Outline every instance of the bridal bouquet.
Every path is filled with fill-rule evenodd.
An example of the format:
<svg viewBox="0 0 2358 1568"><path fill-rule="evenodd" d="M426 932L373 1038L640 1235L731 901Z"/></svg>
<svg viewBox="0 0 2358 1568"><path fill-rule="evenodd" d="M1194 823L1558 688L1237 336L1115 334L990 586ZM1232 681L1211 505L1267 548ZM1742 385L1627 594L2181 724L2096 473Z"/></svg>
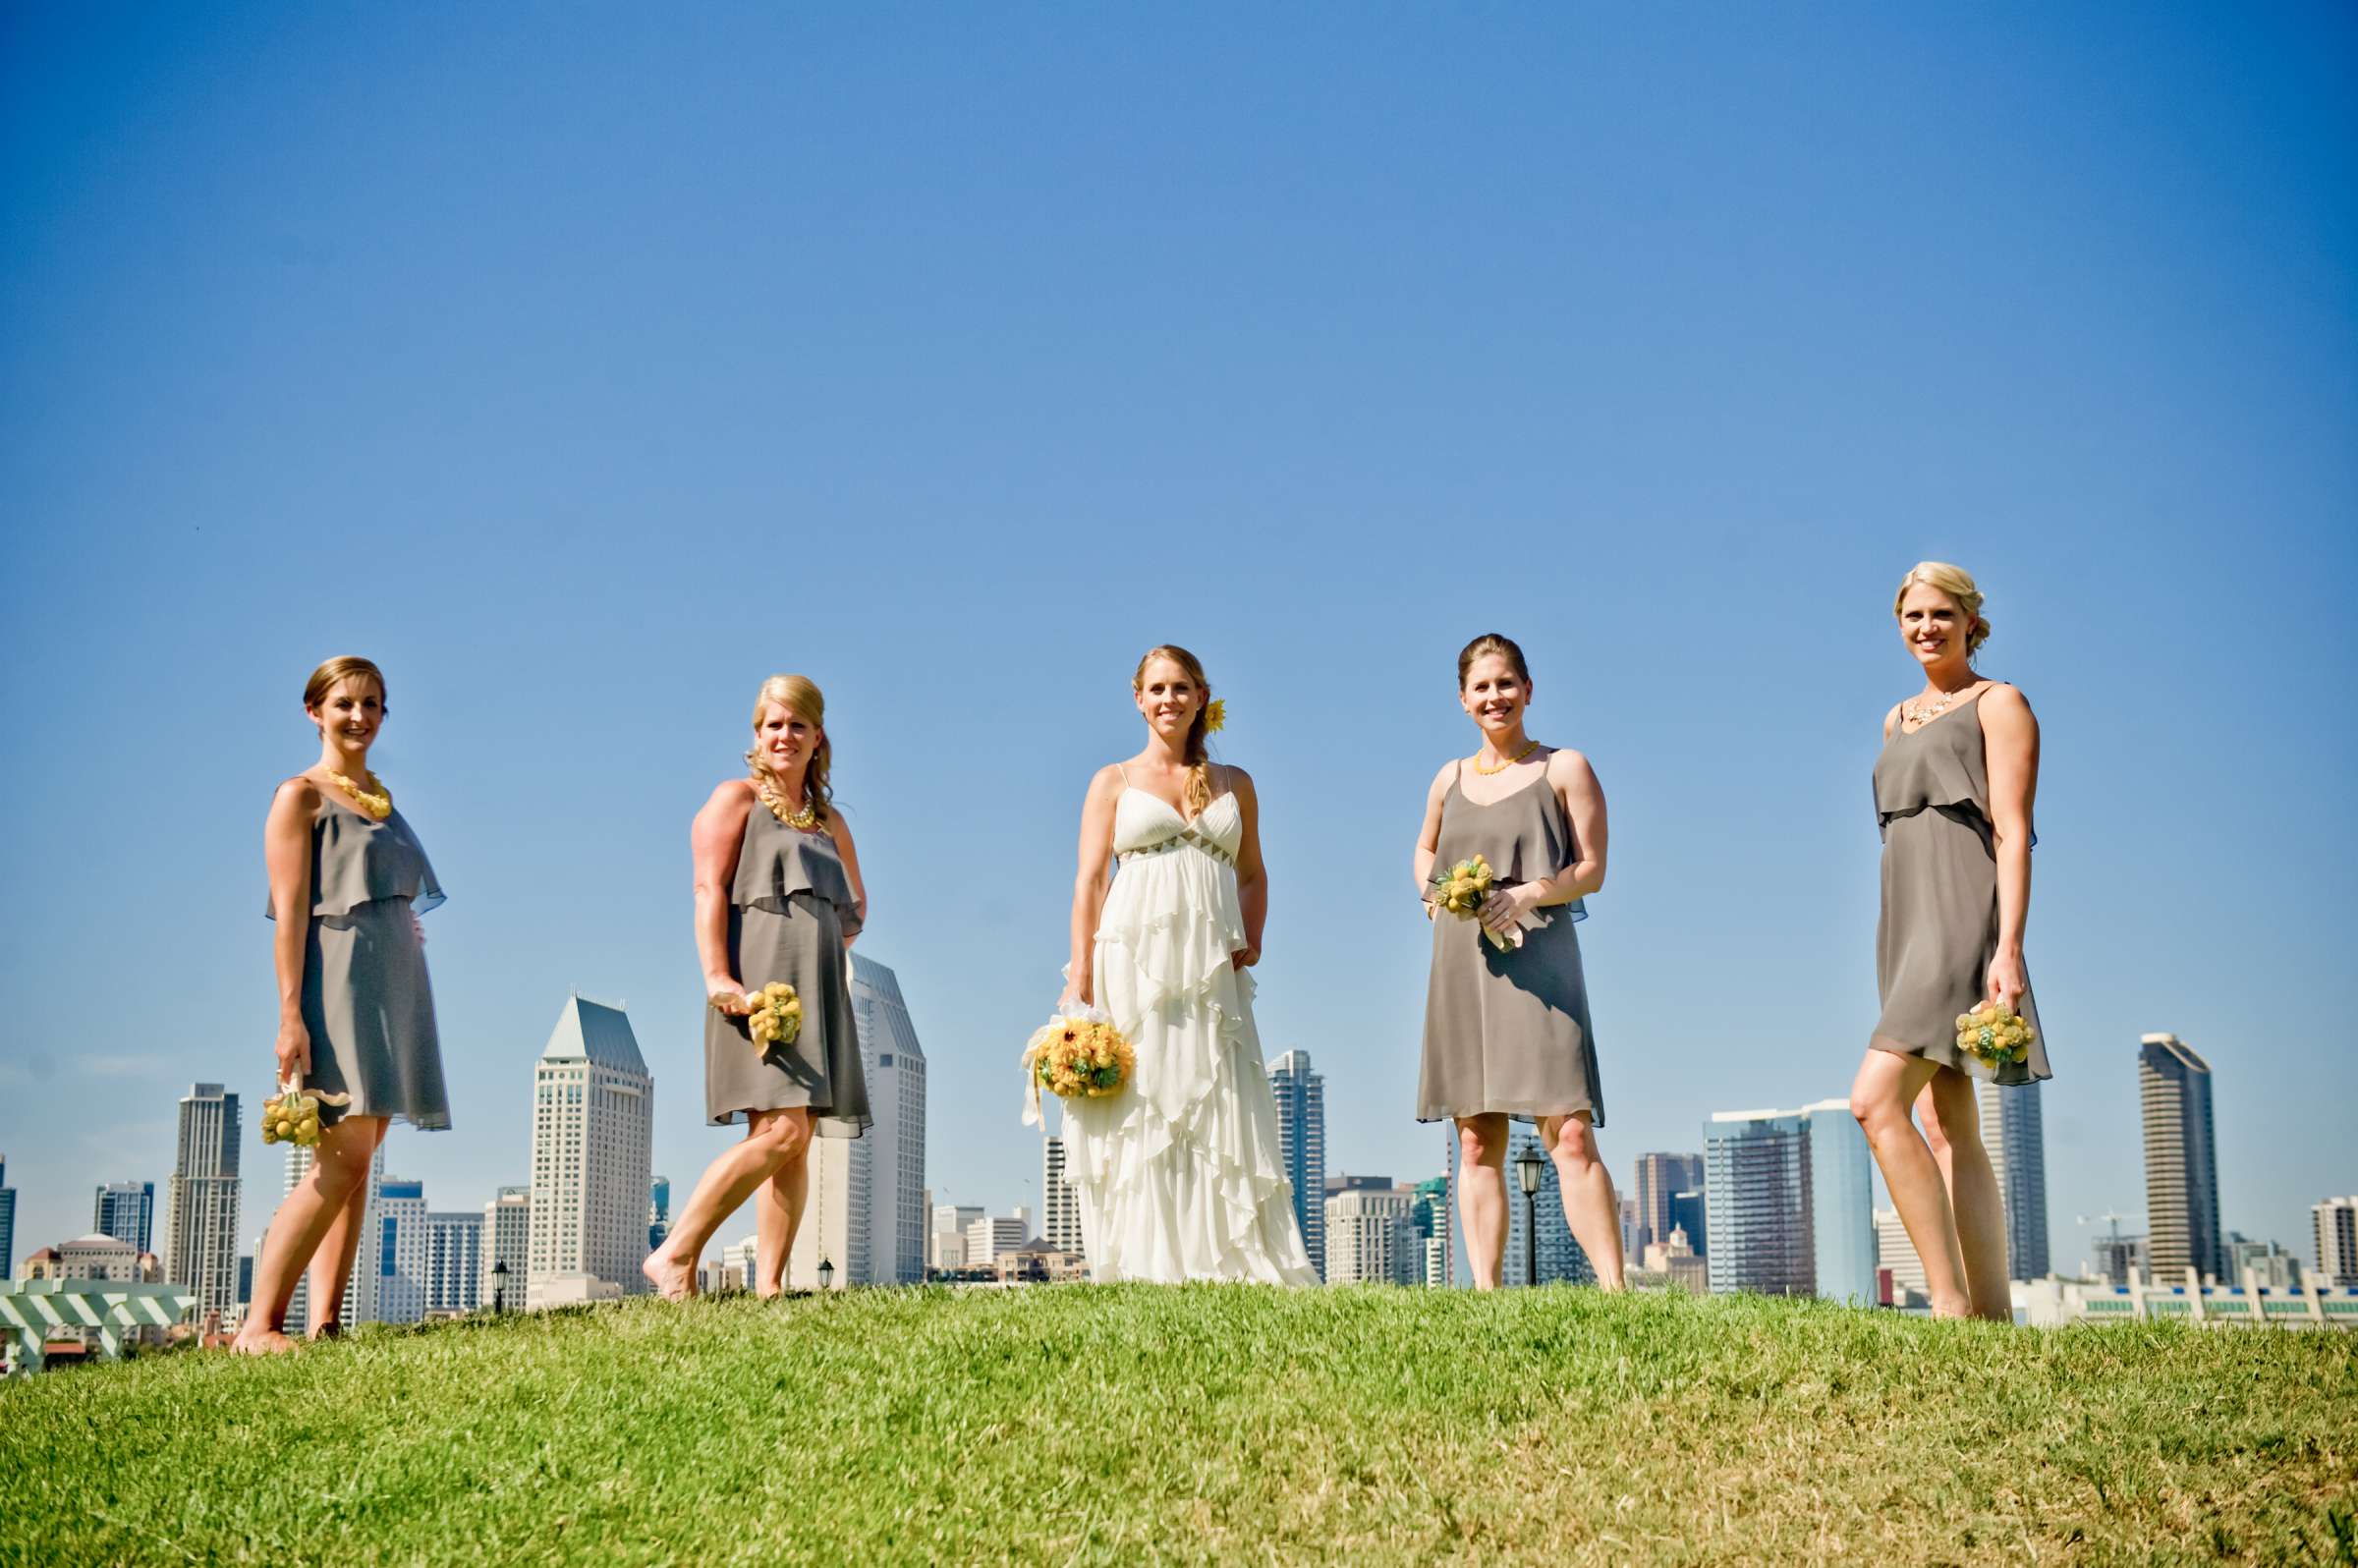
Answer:
<svg viewBox="0 0 2358 1568"><path fill-rule="evenodd" d="M1464 919L1475 919L1493 889L1496 875L1485 857L1478 854L1436 873L1432 879L1432 905L1437 910ZM1520 948L1526 932L1546 926L1549 918L1535 911L1524 914L1506 934L1483 927L1483 935L1502 953L1511 946Z"/></svg>
<svg viewBox="0 0 2358 1568"><path fill-rule="evenodd" d="M1053 1018L1032 1036L1022 1058L1028 1081L1027 1125L1040 1125L1040 1092L1044 1090L1066 1099L1106 1097L1118 1092L1129 1081L1136 1067L1134 1047L1113 1026L1108 1016L1095 1008L1085 1007Z"/></svg>
<svg viewBox="0 0 2358 1568"><path fill-rule="evenodd" d="M2035 1030L2019 1015L2005 1010L1996 1003L1985 1000L1968 1012L1957 1016L1957 1049L1995 1071L2011 1062L2026 1062L2029 1045L2038 1037Z"/></svg>
<svg viewBox="0 0 2358 1568"><path fill-rule="evenodd" d="M747 1023L749 1034L754 1042L765 1048L773 1044L791 1046L798 1037L803 1018L802 1003L794 987L784 982L771 982L746 995L751 1008Z"/></svg>

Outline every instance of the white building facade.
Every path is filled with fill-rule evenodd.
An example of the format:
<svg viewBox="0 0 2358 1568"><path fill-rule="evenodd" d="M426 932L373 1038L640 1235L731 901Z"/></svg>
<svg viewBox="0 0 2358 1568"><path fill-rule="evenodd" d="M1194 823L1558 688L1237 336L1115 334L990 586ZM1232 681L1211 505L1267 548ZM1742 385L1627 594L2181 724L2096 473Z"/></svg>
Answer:
<svg viewBox="0 0 2358 1568"><path fill-rule="evenodd" d="M1412 1188L1354 1188L1334 1193L1325 1198L1323 1218L1328 1284L1422 1284L1426 1266L1423 1240L1411 1223L1418 1196Z"/></svg>
<svg viewBox="0 0 2358 1568"><path fill-rule="evenodd" d="M480 1292L485 1266L482 1244L485 1233L485 1214L480 1211L430 1211L426 1216L426 1312L433 1314L460 1314L476 1312L483 1303Z"/></svg>
<svg viewBox="0 0 2358 1568"><path fill-rule="evenodd" d="M518 1310L525 1303L529 1273L532 1188L528 1186L503 1186L482 1212L481 1273L477 1297L482 1307ZM498 1264L506 1264L506 1274L497 1273Z"/></svg>
<svg viewBox="0 0 2358 1568"><path fill-rule="evenodd" d="M624 1011L577 996L569 998L535 1067L526 1305L534 1308L562 1300L599 1299L604 1293L583 1283L584 1276L632 1295L648 1289L640 1267L648 1253L646 1217L651 1175L652 1081Z"/></svg>
<svg viewBox="0 0 2358 1568"><path fill-rule="evenodd" d="M231 1316L238 1310L241 1126L240 1097L220 1085L198 1083L180 1101L175 1166L167 1190L166 1251L163 1259L166 1281L191 1287L196 1298L192 1312L199 1318L210 1310Z"/></svg>

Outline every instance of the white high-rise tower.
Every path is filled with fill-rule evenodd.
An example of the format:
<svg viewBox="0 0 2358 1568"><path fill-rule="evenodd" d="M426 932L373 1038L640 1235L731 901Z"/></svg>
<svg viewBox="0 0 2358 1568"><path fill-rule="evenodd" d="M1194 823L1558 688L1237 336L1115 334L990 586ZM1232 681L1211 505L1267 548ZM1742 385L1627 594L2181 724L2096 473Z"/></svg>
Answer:
<svg viewBox="0 0 2358 1568"><path fill-rule="evenodd" d="M1052 1249L1078 1254L1084 1251L1080 1216L1079 1194L1066 1180L1066 1148L1061 1137L1049 1136L1043 1142L1041 1198L1042 1202L1041 1239Z"/></svg>
<svg viewBox="0 0 2358 1568"><path fill-rule="evenodd" d="M788 1263L788 1283L798 1289L816 1288L820 1260L831 1264L833 1285L920 1282L925 1278L928 1217L925 1196L926 1058L892 969L856 953L850 956L853 1006L872 1125L860 1138L816 1137L810 1157L810 1198Z"/></svg>
<svg viewBox="0 0 2358 1568"><path fill-rule="evenodd" d="M198 1083L180 1101L176 1159L167 1194L165 1278L194 1289L196 1316L215 1309L226 1316L235 1313L238 1301L238 1233L240 1199L240 1099L221 1085Z"/></svg>
<svg viewBox="0 0 2358 1568"><path fill-rule="evenodd" d="M624 1011L576 996L569 998L535 1067L527 1306L541 1306L551 1281L562 1275L586 1275L618 1284L627 1295L648 1289L640 1268L648 1252L646 1216L650 1177L652 1081Z"/></svg>

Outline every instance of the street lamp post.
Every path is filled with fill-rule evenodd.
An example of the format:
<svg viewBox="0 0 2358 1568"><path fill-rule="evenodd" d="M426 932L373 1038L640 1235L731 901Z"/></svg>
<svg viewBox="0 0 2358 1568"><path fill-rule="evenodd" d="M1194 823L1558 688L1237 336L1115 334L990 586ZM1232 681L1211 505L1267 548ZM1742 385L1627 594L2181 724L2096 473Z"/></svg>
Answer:
<svg viewBox="0 0 2358 1568"><path fill-rule="evenodd" d="M1518 1184L1525 1201L1526 1285L1537 1285L1536 1239L1536 1196L1541 1186L1544 1165L1544 1159L1535 1147L1527 1145L1514 1159Z"/></svg>
<svg viewBox="0 0 2358 1568"><path fill-rule="evenodd" d="M504 1313L504 1290L509 1269L504 1260L496 1260L491 1271L494 1284L493 1310L496 1316Z"/></svg>
<svg viewBox="0 0 2358 1568"><path fill-rule="evenodd" d="M823 1291L831 1289L835 1272L833 1263L822 1256L817 1265L816 1272L819 1288Z"/></svg>

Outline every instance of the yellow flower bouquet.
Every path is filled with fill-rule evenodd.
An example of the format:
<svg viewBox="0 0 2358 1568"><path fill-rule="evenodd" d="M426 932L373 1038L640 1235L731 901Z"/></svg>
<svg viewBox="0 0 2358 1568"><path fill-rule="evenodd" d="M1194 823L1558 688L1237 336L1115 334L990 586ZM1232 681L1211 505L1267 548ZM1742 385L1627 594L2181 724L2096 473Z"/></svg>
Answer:
<svg viewBox="0 0 2358 1568"><path fill-rule="evenodd" d="M751 1011L746 1024L753 1041L766 1050L771 1044L791 1046L798 1037L803 1018L802 1003L794 987L784 982L771 982L746 995Z"/></svg>
<svg viewBox="0 0 2358 1568"><path fill-rule="evenodd" d="M1475 919L1494 888L1496 875L1485 857L1479 854L1435 873L1431 881L1431 908L1463 919ZM1535 911L1526 913L1511 930L1503 933L1482 926L1484 936L1500 952L1521 945L1526 932L1547 925L1549 918Z"/></svg>
<svg viewBox="0 0 2358 1568"><path fill-rule="evenodd" d="M1135 1049L1104 1014L1092 1007L1055 1017L1032 1036L1022 1058L1028 1081L1027 1125L1039 1125L1041 1090L1067 1099L1107 1097L1120 1092L1130 1081L1136 1066Z"/></svg>
<svg viewBox="0 0 2358 1568"><path fill-rule="evenodd" d="M266 1145L286 1142L301 1148L315 1148L324 1134L319 1108L322 1103L341 1106L350 1104L350 1094L328 1092L312 1093L304 1092L300 1076L291 1083L281 1082L279 1096L264 1100L260 1120L262 1139Z"/></svg>
<svg viewBox="0 0 2358 1568"><path fill-rule="evenodd" d="M2029 1045L2037 1039L2037 1032L2019 1015L2008 1011L1988 999L1956 1018L1958 1050L1993 1070L2027 1060Z"/></svg>

